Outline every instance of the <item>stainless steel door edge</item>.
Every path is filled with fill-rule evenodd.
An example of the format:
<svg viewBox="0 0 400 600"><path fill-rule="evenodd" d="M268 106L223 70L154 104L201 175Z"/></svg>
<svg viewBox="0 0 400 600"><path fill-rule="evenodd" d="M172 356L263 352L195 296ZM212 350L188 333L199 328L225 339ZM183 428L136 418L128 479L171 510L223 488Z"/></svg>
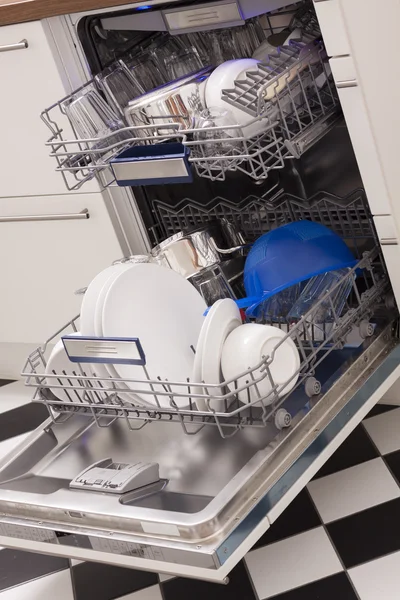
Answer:
<svg viewBox="0 0 400 600"><path fill-rule="evenodd" d="M238 526L217 549L217 555L222 566L251 533L254 529L279 503L290 490L328 447L339 433L357 414L385 381L397 371L400 377L400 342L390 336L390 327L388 327L329 390L320 401L291 433L276 453L272 454L268 463L269 475L264 481L261 489L256 490L253 482L254 501L256 504ZM363 419L364 413L354 423L354 427ZM311 472L303 485L315 474Z"/></svg>

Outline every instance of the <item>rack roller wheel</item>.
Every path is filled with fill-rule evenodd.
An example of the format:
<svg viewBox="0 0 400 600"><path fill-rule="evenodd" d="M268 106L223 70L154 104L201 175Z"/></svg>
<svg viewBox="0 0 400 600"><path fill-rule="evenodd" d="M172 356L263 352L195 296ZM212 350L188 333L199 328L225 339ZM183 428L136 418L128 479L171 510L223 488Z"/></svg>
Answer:
<svg viewBox="0 0 400 600"><path fill-rule="evenodd" d="M360 336L364 339L373 335L374 331L374 329L373 324L366 320L364 320L360 322L359 327L359 332Z"/></svg>
<svg viewBox="0 0 400 600"><path fill-rule="evenodd" d="M290 413L283 408L279 408L275 414L275 418L274 419L276 428L280 430L284 428L290 427L292 419Z"/></svg>
<svg viewBox="0 0 400 600"><path fill-rule="evenodd" d="M305 392L307 396L311 398L312 397L320 394L321 390L321 383L314 377L310 377L306 379L305 384Z"/></svg>

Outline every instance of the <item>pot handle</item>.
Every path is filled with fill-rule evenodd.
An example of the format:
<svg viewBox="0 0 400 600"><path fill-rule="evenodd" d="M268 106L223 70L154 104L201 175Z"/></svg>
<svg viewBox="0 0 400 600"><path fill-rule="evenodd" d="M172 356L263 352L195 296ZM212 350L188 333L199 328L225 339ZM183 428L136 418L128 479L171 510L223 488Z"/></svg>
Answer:
<svg viewBox="0 0 400 600"><path fill-rule="evenodd" d="M217 246L213 238L210 238L210 243L214 250L221 254L229 254L239 250L241 250L252 246L252 244L244 244L234 247L227 249L222 249Z"/></svg>

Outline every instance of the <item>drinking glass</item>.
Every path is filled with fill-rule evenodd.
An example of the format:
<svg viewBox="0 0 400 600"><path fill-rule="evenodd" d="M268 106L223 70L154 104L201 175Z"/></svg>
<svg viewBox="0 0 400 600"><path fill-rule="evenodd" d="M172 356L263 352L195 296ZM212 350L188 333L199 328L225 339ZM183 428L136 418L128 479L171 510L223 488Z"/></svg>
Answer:
<svg viewBox="0 0 400 600"><path fill-rule="evenodd" d="M87 142L88 149L97 150L108 147L118 142L122 142L131 138L131 134L126 131L118 131L126 126L119 117L107 104L103 99L97 90L89 88L79 92L70 97L63 105L64 111L70 121L73 128L76 133L78 138L85 140L87 139L107 137L98 141ZM108 159L121 151L126 145L120 144L108 151L91 153L90 156L94 162L103 161Z"/></svg>
<svg viewBox="0 0 400 600"><path fill-rule="evenodd" d="M114 106L121 115L124 115L124 110L131 100L145 93L145 90L138 80L134 76L122 60L120 60L106 69L100 74L94 77L99 87L104 93L110 104Z"/></svg>
<svg viewBox="0 0 400 600"><path fill-rule="evenodd" d="M288 321L297 321L309 313L305 321L303 334L309 339L313 341L320 341L325 339L330 333L335 325L336 321L341 315L345 307L346 301L352 289L354 278L348 277L342 281L343 277L348 273L348 269L339 269L341 270L332 271L310 278L287 317ZM316 304L329 292L331 292L328 297L317 305ZM337 285L336 290L332 291L335 285Z"/></svg>
<svg viewBox="0 0 400 600"><path fill-rule="evenodd" d="M184 48L171 53L165 57L164 62L165 68L169 79L174 80L197 71L202 68L203 65L198 52L194 47L187 47L189 48Z"/></svg>
<svg viewBox="0 0 400 600"><path fill-rule="evenodd" d="M340 317L342 313L347 299L351 291L353 282L352 278L348 277L341 282L344 276L348 273L348 269L340 269L333 271L327 272L317 276L310 278L296 302L289 313L289 319L299 319L312 309L315 304L321 300L323 296L329 292L337 285L336 289L312 311L310 318L315 323L334 322L336 317Z"/></svg>
<svg viewBox="0 0 400 600"><path fill-rule="evenodd" d="M136 56L130 58L126 60L126 64L132 76L135 80L144 90L146 92L150 91L166 83L166 78L161 71L159 62L157 58L156 53L150 49Z"/></svg>
<svg viewBox="0 0 400 600"><path fill-rule="evenodd" d="M216 159L215 164L215 168L229 168L231 160L228 159L240 153L241 141L236 139L244 136L242 130L238 128L232 113L229 109L221 109L218 107L210 107L199 114L195 119L195 126L194 141L200 143L193 148L195 156L200 156L205 158L212 157L227 157L226 160ZM212 161L210 161L210 168L212 168Z"/></svg>
<svg viewBox="0 0 400 600"><path fill-rule="evenodd" d="M277 293L260 303L256 315L256 322L261 324L286 321L287 316L295 304L301 293L302 287L305 287L301 282L285 289Z"/></svg>
<svg viewBox="0 0 400 600"><path fill-rule="evenodd" d="M214 265L203 269L203 270L198 273L188 278L188 279L202 296L208 307L212 306L217 300L227 298L236 299L235 295L231 287L220 266L221 265Z"/></svg>

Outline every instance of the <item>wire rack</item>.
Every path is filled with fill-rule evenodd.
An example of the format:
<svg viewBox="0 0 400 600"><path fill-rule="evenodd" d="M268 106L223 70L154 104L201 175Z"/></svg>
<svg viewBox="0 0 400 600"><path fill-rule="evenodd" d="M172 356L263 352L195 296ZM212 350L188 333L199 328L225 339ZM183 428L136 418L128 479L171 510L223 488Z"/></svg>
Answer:
<svg viewBox="0 0 400 600"><path fill-rule="evenodd" d="M356 266L352 269L291 328L268 356L262 357L259 364L237 375L234 379L222 382L217 385L190 381L178 382L150 378L145 361L142 365L142 377L138 379L104 378L89 374L84 363L72 364L71 372L46 372L47 361L51 347L62 336L78 330L77 317L29 356L22 374L26 379L26 384L36 388L33 400L46 405L52 418L57 422L64 422L58 413L63 413L67 419L77 412L91 415L99 427L107 427L118 418L125 421L129 429L134 430L154 421L180 422L185 432L190 435L209 425L217 427L222 437L229 437L244 427L264 427L283 409L285 401L295 390L304 385L306 394L310 396L320 393L320 384L315 378L316 368L335 350L342 348L349 333L354 327L364 323L364 336L373 334L373 328L365 329L375 309L389 289L389 282L384 270L379 252L376 248L365 254ZM271 370L271 365L278 349L289 337L295 342L300 355L300 367L284 382L279 384L274 381ZM334 320L322 339L317 340L313 332L313 316L322 302L331 304ZM342 285L348 279L353 287L352 304L342 315L336 314L332 299L338 285ZM363 292L359 291L355 274L361 270L368 275L364 280L368 282ZM290 425L290 415L285 411L285 426ZM64 399L60 399L53 393L62 390ZM75 337L74 344L80 339Z"/></svg>
<svg viewBox="0 0 400 600"><path fill-rule="evenodd" d="M283 193L280 189L272 188L263 196L249 195L238 203L222 197L216 197L206 204L194 201L190 198L185 198L174 206L157 199L152 201L152 207L162 230L162 237L169 237L186 228L215 219L226 219L240 231L248 242L254 241L263 234L286 223L305 219L323 224L340 235L355 252L356 256L361 257L363 251L372 247L376 239L364 190L354 190L349 196L344 198L322 191L306 200Z"/></svg>
<svg viewBox="0 0 400 600"><path fill-rule="evenodd" d="M291 45L279 48L254 70L247 71L243 80L236 80L234 90L222 90L222 98L229 104L238 108L250 118L246 123L223 126L195 128L191 119L182 115L164 115L162 126L158 118L150 121L147 114L143 120L146 124L122 128L104 137L83 139L76 136L67 119L64 107L70 96L64 98L42 112L41 117L52 133L47 144L68 189L75 190L91 179L102 174L101 185L107 187L116 183L109 160L130 146L154 145L160 142L177 141L190 150L189 161L200 176L213 181L225 180L227 171L240 171L257 181L265 180L272 169L282 168L287 158L298 157L322 136L334 122L340 109L335 87L329 68L322 43L311 39L310 34L304 34L302 42L289 41ZM93 80L72 94L97 87ZM65 131L69 132L70 139L66 138Z"/></svg>

